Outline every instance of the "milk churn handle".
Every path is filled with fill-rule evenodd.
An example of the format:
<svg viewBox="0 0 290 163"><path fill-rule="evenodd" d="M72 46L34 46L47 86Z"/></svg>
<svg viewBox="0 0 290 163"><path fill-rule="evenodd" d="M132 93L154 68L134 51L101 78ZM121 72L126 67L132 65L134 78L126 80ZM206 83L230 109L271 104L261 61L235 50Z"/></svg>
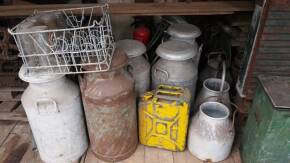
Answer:
<svg viewBox="0 0 290 163"><path fill-rule="evenodd" d="M165 74L166 76L166 80L170 79L169 78L169 73L165 70L159 69L161 68L156 67L155 69L155 73L157 73L157 70Z"/></svg>
<svg viewBox="0 0 290 163"><path fill-rule="evenodd" d="M147 61L149 61L149 58L147 53L145 53L144 56Z"/></svg>
<svg viewBox="0 0 290 163"><path fill-rule="evenodd" d="M198 54L196 58L197 63L199 63L199 62L201 55L203 47L203 44L201 44L198 49ZM193 59L194 61L194 58Z"/></svg>
<svg viewBox="0 0 290 163"><path fill-rule="evenodd" d="M48 112L53 113L51 112L55 113L60 112L60 111L56 102L56 101L51 98L44 97L36 99L36 107L38 111L38 114L46 113L50 113ZM49 107L47 106L50 105Z"/></svg>
<svg viewBox="0 0 290 163"><path fill-rule="evenodd" d="M133 78L133 69L134 69L132 65L128 64L127 67L127 71L132 78Z"/></svg>
<svg viewBox="0 0 290 163"><path fill-rule="evenodd" d="M157 61L159 58L159 57L160 56L156 55L152 62L152 65L154 65Z"/></svg>
<svg viewBox="0 0 290 163"><path fill-rule="evenodd" d="M222 64L223 68L222 66L223 69L222 74L222 79L220 80L222 80L220 88L219 99L223 98L222 97L225 80L226 74L226 65L224 60Z"/></svg>

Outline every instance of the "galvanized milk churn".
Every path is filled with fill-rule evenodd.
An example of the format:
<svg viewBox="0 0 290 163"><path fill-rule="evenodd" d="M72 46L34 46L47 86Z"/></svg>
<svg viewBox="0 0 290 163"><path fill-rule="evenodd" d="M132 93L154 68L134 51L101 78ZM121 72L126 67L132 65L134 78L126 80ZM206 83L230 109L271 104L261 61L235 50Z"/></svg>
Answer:
<svg viewBox="0 0 290 163"><path fill-rule="evenodd" d="M197 69L193 60L196 55L196 51L192 45L186 42L178 41L168 41L158 46L156 52L160 59L153 65L152 70L152 87L155 89L158 85L163 84L175 86L180 86L188 88L190 91L193 98L194 96L196 87L197 73Z"/></svg>
<svg viewBox="0 0 290 163"><path fill-rule="evenodd" d="M111 65L110 70L105 72L91 73L83 74L83 77L79 77L84 106L92 152L100 159L111 162L123 160L131 155L136 149L138 141L137 131L136 98L134 88L134 80L126 70L127 61L127 57L125 53L117 49L116 48ZM97 67L86 67L87 70L91 68L95 69Z"/></svg>
<svg viewBox="0 0 290 163"><path fill-rule="evenodd" d="M223 70L222 77L221 79L217 78L210 78L206 79L203 83L203 86L201 90L198 94L194 105L195 111L198 111L199 106L203 103L209 101L214 101L222 103L228 107L229 108L231 108L231 103L229 95L230 85L225 81L226 77L226 70L225 61L223 64Z"/></svg>
<svg viewBox="0 0 290 163"><path fill-rule="evenodd" d="M26 113L41 159L46 162L56 163L59 162L70 162L77 161L87 149L88 143L86 129L79 88L76 84L63 75L55 75L43 76L35 75L27 76L25 68L21 67L19 74L19 76L23 81L29 82L29 86L24 92L22 96L21 101Z"/></svg>
<svg viewBox="0 0 290 163"><path fill-rule="evenodd" d="M140 97L149 89L150 85L150 65L146 59L145 60L144 56L146 52L146 48L144 44L142 42L134 40L127 39L125 40L121 40L117 42L117 47L125 52L129 58L128 67L128 71L132 74L135 81L135 88L136 94L139 98Z"/></svg>
<svg viewBox="0 0 290 163"><path fill-rule="evenodd" d="M216 162L221 161L225 159L229 156L233 142L235 133L234 130L234 126L229 117L230 112L228 108L224 105L220 103L216 102L204 102L200 107L199 111L193 118L189 127L188 144L189 151L198 158L202 160L212 162Z"/></svg>
<svg viewBox="0 0 290 163"><path fill-rule="evenodd" d="M174 24L170 25L168 29L167 28L167 32L171 37L168 39L172 40L185 41L193 45L198 46L197 41L196 43L196 38L200 36L201 35L201 31L200 30L197 26L190 24L183 23L181 24Z"/></svg>
<svg viewBox="0 0 290 163"><path fill-rule="evenodd" d="M199 51L197 54L196 58L193 59L196 60L197 65L198 67L198 64L201 52L201 47L200 50L198 44L195 39L201 35L201 30L196 26L192 24L180 23L176 23L178 24L173 24L168 27L167 32L170 36L169 40L185 41L193 45L195 49Z"/></svg>

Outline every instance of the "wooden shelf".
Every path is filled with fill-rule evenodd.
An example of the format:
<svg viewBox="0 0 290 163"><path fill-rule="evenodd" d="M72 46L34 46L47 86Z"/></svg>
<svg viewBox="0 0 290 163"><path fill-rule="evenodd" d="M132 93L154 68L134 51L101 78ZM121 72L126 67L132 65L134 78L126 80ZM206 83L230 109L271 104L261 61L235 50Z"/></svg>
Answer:
<svg viewBox="0 0 290 163"><path fill-rule="evenodd" d="M110 10L111 14L136 15L145 16L145 15L149 16L158 15L210 15L233 14L231 13L242 11L242 12L253 11L254 7L254 1L201 1L197 2L191 2L185 3L187 2L167 3L118 3L110 4ZM98 5L96 4L63 4L43 5L27 4L23 5L19 5L15 4L16 5L0 6L0 16L4 17L22 16L26 16L32 14L34 10L50 10L66 8L86 7L91 6Z"/></svg>

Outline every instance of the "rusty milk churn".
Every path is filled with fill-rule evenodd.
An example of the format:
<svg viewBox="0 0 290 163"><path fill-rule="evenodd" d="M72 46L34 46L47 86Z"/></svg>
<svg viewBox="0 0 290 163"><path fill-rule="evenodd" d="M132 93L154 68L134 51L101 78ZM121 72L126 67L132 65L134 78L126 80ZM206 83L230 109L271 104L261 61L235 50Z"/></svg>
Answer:
<svg viewBox="0 0 290 163"><path fill-rule="evenodd" d="M180 86L188 88L190 91L193 98L195 94L196 83L197 77L197 69L193 60L196 55L196 51L192 45L186 42L172 40L174 41L168 41L158 46L156 52L160 59L153 65L152 70L152 87L155 89L158 85L163 84L175 86ZM190 101L193 102L193 100Z"/></svg>
<svg viewBox="0 0 290 163"><path fill-rule="evenodd" d="M198 44L195 39L201 35L201 30L196 26L192 24L180 23L176 23L178 24L173 24L168 27L167 32L170 36L169 40L185 41L193 45L196 50L199 50L198 55L193 59L197 61L196 62L197 64L199 61L200 56L201 52L201 48L200 46L200 50ZM197 65L198 67L198 64Z"/></svg>
<svg viewBox="0 0 290 163"><path fill-rule="evenodd" d="M26 71L24 67L22 67L19 72L19 76L23 81L29 82L29 86L24 92L22 96L21 101L27 116L38 150L42 160L49 163L68 162L77 161L87 149L88 145L84 116L81 100L79 88L76 84L63 75L57 74L59 75L40 76L31 74L30 76L26 75Z"/></svg>
<svg viewBox="0 0 290 163"><path fill-rule="evenodd" d="M224 105L218 102L206 102L201 105L199 110L197 114L193 118L190 124L188 138L188 148L190 152L198 158L205 161L212 162L217 162L221 161L225 159L229 156L233 142L235 133L234 128L233 122L229 118L230 112L228 108Z"/></svg>
<svg viewBox="0 0 290 163"><path fill-rule="evenodd" d="M84 106L92 152L100 159L102 160L111 162L123 160L133 154L136 149L138 143L137 128L136 98L134 88L134 80L126 70L127 62L127 55L122 51L116 49L112 61L110 70L105 72L89 73L79 76L80 84ZM93 69L97 68L93 66L91 67L86 67L86 69Z"/></svg>
<svg viewBox="0 0 290 163"><path fill-rule="evenodd" d="M127 40L121 40L117 42L117 47L125 52L129 58L128 67L128 71L132 74L135 81L135 88L136 94L139 98L140 97L149 89L150 85L150 65L143 55L146 55L146 48L144 44L142 42L135 40L125 39Z"/></svg>

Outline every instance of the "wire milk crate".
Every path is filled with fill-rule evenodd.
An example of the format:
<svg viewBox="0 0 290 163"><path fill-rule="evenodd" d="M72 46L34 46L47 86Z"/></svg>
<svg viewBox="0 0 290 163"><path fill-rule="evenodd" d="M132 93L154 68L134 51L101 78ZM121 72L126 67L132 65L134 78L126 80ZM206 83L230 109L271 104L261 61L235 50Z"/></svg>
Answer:
<svg viewBox="0 0 290 163"><path fill-rule="evenodd" d="M108 12L108 4L99 6L45 11L36 12L11 29L8 29L9 33L13 36L20 52L19 56L23 59L23 65L27 71L26 75L36 74L40 75L45 74L70 74L94 72L107 71L110 67L111 62L115 47L112 33L112 29L110 19Z"/></svg>

